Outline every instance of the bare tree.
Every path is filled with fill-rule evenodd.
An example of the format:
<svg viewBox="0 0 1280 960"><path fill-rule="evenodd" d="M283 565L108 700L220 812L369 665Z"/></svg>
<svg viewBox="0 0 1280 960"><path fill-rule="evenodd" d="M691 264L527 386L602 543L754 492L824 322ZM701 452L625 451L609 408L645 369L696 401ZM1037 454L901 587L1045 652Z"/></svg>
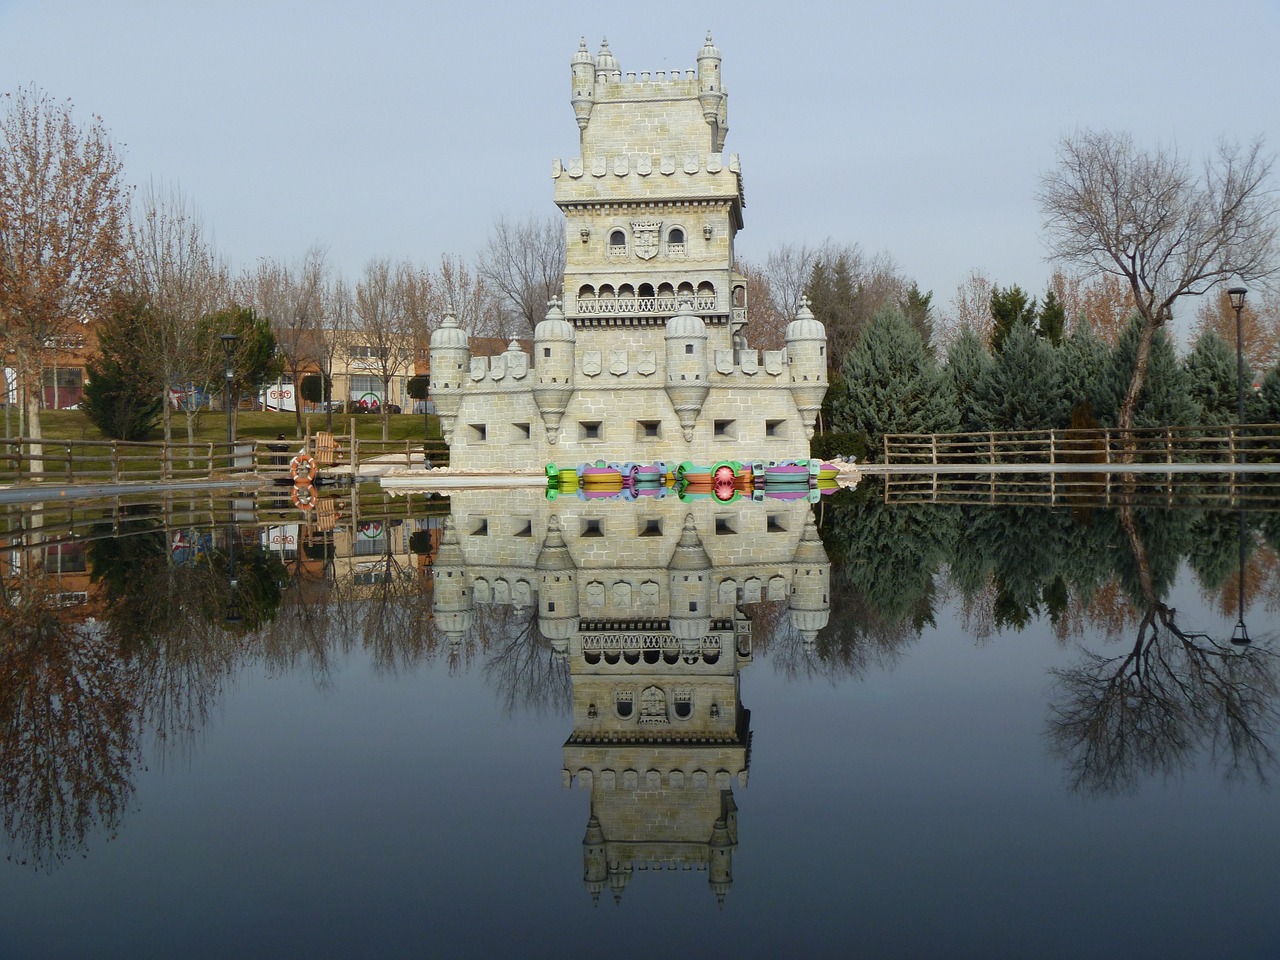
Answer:
<svg viewBox="0 0 1280 960"><path fill-rule="evenodd" d="M780 306L774 293L772 277L767 267L762 267L743 261L735 263L735 270L746 278L750 345L756 349L775 350L785 347L785 333L787 325L794 316L794 311L789 316Z"/></svg>
<svg viewBox="0 0 1280 960"><path fill-rule="evenodd" d="M341 278L324 285L321 298L322 310L317 322L316 355L321 374L331 382L337 358L346 355L353 336L354 310L354 294ZM332 418L333 406L330 402L326 407L326 431L332 431Z"/></svg>
<svg viewBox="0 0 1280 960"><path fill-rule="evenodd" d="M302 437L303 428L300 383L304 371L320 366L321 336L319 326L322 309L322 295L326 272L325 249L317 245L308 250L299 264L290 266L274 260L263 260L254 271L242 279L242 297L271 322L285 370L294 385L296 436Z"/></svg>
<svg viewBox="0 0 1280 960"><path fill-rule="evenodd" d="M84 126L75 121L70 101L56 102L33 85L4 95L5 111L0 124L0 341L15 355L28 418L27 432L35 439L41 437L40 392L45 351L57 348L71 325L92 317L105 306L124 269L127 190L122 179L122 166L102 119L95 116Z"/></svg>
<svg viewBox="0 0 1280 960"><path fill-rule="evenodd" d="M1280 362L1280 303L1274 294L1268 295L1264 295L1247 302L1241 312L1241 336L1245 361L1259 378ZM1225 290L1220 290L1200 304L1193 330L1193 339L1210 330L1214 331L1228 343L1234 344L1236 337L1236 316Z"/></svg>
<svg viewBox="0 0 1280 960"><path fill-rule="evenodd" d="M823 255L825 247L830 246L829 242L822 247L812 247L806 244L794 245L784 244L767 254L764 270L774 301L783 316L790 318L795 316L816 264Z"/></svg>
<svg viewBox="0 0 1280 960"><path fill-rule="evenodd" d="M357 336L347 347L349 360L368 370L382 382L382 394L379 405L382 418L382 440L389 439L389 384L395 376L412 369L415 355L415 342L405 309L403 291L396 281L396 274L389 259L372 259L366 266L355 292L353 317Z"/></svg>
<svg viewBox="0 0 1280 960"><path fill-rule="evenodd" d="M434 301L428 329L433 329L446 313L452 313L464 329L477 336L501 336L507 328L499 298L483 276L469 269L461 258L444 254L437 269L432 274ZM545 315L546 307L544 303L539 320Z"/></svg>
<svg viewBox="0 0 1280 960"><path fill-rule="evenodd" d="M566 257L566 238L564 221L559 217L531 218L516 223L500 217L495 220L489 240L479 257L479 273L501 298L507 308L504 312L515 323L503 325L494 335L509 336L530 332L545 316L548 302L562 291Z"/></svg>
<svg viewBox="0 0 1280 960"><path fill-rule="evenodd" d="M1119 412L1119 427L1131 427L1156 331L1170 320L1174 303L1181 296L1204 293L1234 276L1246 282L1272 276L1276 268L1277 196L1266 187L1273 160L1258 140L1246 148L1223 142L1198 175L1172 148L1138 149L1127 133L1084 131L1066 137L1060 142L1058 165L1044 177L1038 194L1050 249L1055 257L1083 268L1124 278L1132 291L1142 326L1134 372Z"/></svg>
<svg viewBox="0 0 1280 960"><path fill-rule="evenodd" d="M1110 274L1103 274L1087 277L1055 270L1048 285L1063 306L1068 322L1068 331L1074 331L1080 324L1087 324L1099 339L1112 346L1116 344L1125 326L1136 310L1132 292L1128 285L1118 277Z"/></svg>
<svg viewBox="0 0 1280 960"><path fill-rule="evenodd" d="M147 352L166 391L163 418L164 439L172 440L173 389L181 389L189 444L194 442L195 420L199 412L198 395L209 388L219 367L208 337L201 337L199 322L229 299L229 280L226 266L218 260L198 212L177 187L165 188L153 182L143 192L131 231L133 281L155 322L148 334Z"/></svg>
<svg viewBox="0 0 1280 960"><path fill-rule="evenodd" d="M989 346L994 328L994 320L991 310L991 295L995 285L981 270L973 269L968 276L958 287L951 304L951 310L943 316L937 337L946 351L963 330L972 330Z"/></svg>

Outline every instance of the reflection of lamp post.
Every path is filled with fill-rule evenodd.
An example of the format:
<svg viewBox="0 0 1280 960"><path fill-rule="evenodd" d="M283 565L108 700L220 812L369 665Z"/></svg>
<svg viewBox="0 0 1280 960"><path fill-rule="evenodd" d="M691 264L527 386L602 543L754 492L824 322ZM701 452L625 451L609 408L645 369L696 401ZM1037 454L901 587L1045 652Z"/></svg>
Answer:
<svg viewBox="0 0 1280 960"><path fill-rule="evenodd" d="M238 581L236 573L235 543L236 529L234 522L230 522L227 530L228 542L228 556L229 560L228 571L229 596L225 623L229 626L233 626L242 622L238 589Z"/></svg>
<svg viewBox="0 0 1280 960"><path fill-rule="evenodd" d="M225 404L227 420L227 435L229 466L234 469L234 446L231 395L232 383L234 376L234 370L232 359L237 339L235 334L227 333L220 336L226 359L225 374Z"/></svg>
<svg viewBox="0 0 1280 960"><path fill-rule="evenodd" d="M1243 376L1244 375L1242 345L1242 312L1247 292L1245 287L1231 287L1227 291L1231 306L1235 312L1236 320L1237 348L1237 389L1238 425L1244 425L1244 399ZM1239 459L1243 462L1248 458L1242 449Z"/></svg>
<svg viewBox="0 0 1280 960"><path fill-rule="evenodd" d="M1231 643L1235 645L1247 645L1251 643L1244 620L1245 562L1245 517L1243 509L1239 509L1238 515L1238 619L1231 638Z"/></svg>

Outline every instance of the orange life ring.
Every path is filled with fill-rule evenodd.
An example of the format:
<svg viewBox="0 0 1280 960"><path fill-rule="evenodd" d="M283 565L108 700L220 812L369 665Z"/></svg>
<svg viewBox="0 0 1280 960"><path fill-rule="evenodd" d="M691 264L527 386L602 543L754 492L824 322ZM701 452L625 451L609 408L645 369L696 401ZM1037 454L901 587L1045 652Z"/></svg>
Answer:
<svg viewBox="0 0 1280 960"><path fill-rule="evenodd" d="M291 499L296 508L303 510L313 510L316 506L316 496L315 487L308 481L296 483L291 492Z"/></svg>
<svg viewBox="0 0 1280 960"><path fill-rule="evenodd" d="M301 482L309 484L314 480L317 468L314 459L306 453L299 453L290 462L290 476L297 483Z"/></svg>

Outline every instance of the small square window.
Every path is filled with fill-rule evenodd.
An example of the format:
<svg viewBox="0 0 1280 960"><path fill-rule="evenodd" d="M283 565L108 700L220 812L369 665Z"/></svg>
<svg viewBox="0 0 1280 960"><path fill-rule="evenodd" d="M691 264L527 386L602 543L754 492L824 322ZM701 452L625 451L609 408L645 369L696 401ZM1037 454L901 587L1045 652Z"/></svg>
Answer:
<svg viewBox="0 0 1280 960"><path fill-rule="evenodd" d="M604 537L602 525L602 521L598 519L584 519L581 537Z"/></svg>
<svg viewBox="0 0 1280 960"><path fill-rule="evenodd" d="M765 429L766 437L773 438L784 438L787 436L786 427L786 421L782 419L770 419L765 421Z"/></svg>
<svg viewBox="0 0 1280 960"><path fill-rule="evenodd" d="M527 440L531 439L531 428L530 423L517 423L513 424L515 431L515 438L517 441L522 440Z"/></svg>
<svg viewBox="0 0 1280 960"><path fill-rule="evenodd" d="M638 532L638 536L643 537L658 537L662 536L662 527L661 520L650 518L641 521Z"/></svg>
<svg viewBox="0 0 1280 960"><path fill-rule="evenodd" d="M602 434L602 421L580 421L579 426L580 430L579 435L579 440L598 440L603 439Z"/></svg>
<svg viewBox="0 0 1280 960"><path fill-rule="evenodd" d="M685 354L694 354L694 345L690 343L685 345Z"/></svg>
<svg viewBox="0 0 1280 960"><path fill-rule="evenodd" d="M532 530L531 521L525 520L522 527L517 520L517 527L514 536L517 537L528 538L532 537Z"/></svg>
<svg viewBox="0 0 1280 960"><path fill-rule="evenodd" d="M543 354L544 358L550 358L552 354L552 348L548 347L543 347Z"/></svg>
<svg viewBox="0 0 1280 960"><path fill-rule="evenodd" d="M716 438L737 439L736 421L729 419L722 420L718 419L714 421L714 435Z"/></svg>
<svg viewBox="0 0 1280 960"><path fill-rule="evenodd" d="M728 519L718 517L715 521L715 535L735 535L737 532Z"/></svg>
<svg viewBox="0 0 1280 960"><path fill-rule="evenodd" d="M488 536L488 526L487 519L477 519L476 523L471 532L471 536Z"/></svg>
<svg viewBox="0 0 1280 960"><path fill-rule="evenodd" d="M636 440L657 439L661 439L661 421L657 420L645 420L636 422Z"/></svg>
<svg viewBox="0 0 1280 960"><path fill-rule="evenodd" d="M468 424L469 434L469 440L479 443L487 440L487 424Z"/></svg>
<svg viewBox="0 0 1280 960"><path fill-rule="evenodd" d="M767 518L767 525L766 532L773 533L786 533L786 528L781 521L779 515L770 514Z"/></svg>

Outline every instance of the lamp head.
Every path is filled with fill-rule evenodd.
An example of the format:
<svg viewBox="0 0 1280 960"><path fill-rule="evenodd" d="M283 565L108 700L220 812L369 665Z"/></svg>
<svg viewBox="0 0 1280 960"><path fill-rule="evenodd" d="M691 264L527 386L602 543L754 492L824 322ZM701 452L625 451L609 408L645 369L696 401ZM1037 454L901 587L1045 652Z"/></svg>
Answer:
<svg viewBox="0 0 1280 960"><path fill-rule="evenodd" d="M1226 291L1232 308L1236 311L1242 310L1247 293L1247 289L1243 287L1231 287Z"/></svg>

